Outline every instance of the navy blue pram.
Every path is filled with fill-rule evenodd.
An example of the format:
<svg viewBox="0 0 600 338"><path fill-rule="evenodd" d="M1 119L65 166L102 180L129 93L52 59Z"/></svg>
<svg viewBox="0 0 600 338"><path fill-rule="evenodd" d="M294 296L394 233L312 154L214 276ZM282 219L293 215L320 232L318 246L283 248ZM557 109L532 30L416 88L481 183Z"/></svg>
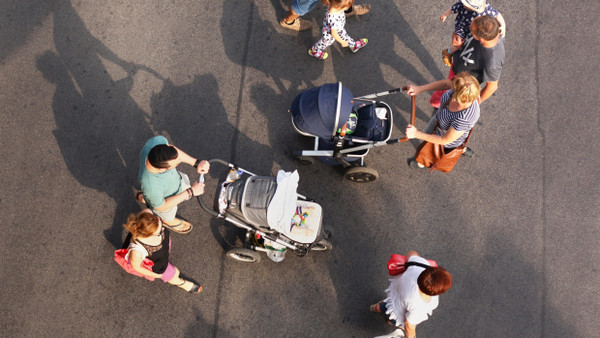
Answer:
<svg viewBox="0 0 600 338"><path fill-rule="evenodd" d="M314 138L314 149L294 152L294 156L303 164L313 164L316 157L329 165L342 165L346 170L344 178L354 182L371 182L379 178L376 170L365 166L364 159L370 148L398 142L397 138L390 140L393 124L392 110L389 105L384 102L372 100L380 96L401 92L400 88L380 93L354 98L351 91L339 82L332 84L327 84L304 91L295 98L290 109L292 116L292 123L297 132L302 135Z"/></svg>

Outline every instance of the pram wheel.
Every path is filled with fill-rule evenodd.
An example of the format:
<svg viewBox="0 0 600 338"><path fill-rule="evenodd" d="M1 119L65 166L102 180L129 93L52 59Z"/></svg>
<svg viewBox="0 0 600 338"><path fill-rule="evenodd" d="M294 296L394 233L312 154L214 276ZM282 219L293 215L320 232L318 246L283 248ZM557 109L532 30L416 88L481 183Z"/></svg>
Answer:
<svg viewBox="0 0 600 338"><path fill-rule="evenodd" d="M236 247L238 248L233 248L227 251L226 255L230 258L234 259L238 261L250 263L254 263L259 262L261 257L259 253L250 249Z"/></svg>
<svg viewBox="0 0 600 338"><path fill-rule="evenodd" d="M367 183L372 182L378 179L378 172L374 169L361 166L356 167L352 167L347 170L344 176L344 178L350 181L358 183Z"/></svg>
<svg viewBox="0 0 600 338"><path fill-rule="evenodd" d="M314 243L311 247L311 251L326 251L331 250L333 246L332 243L325 239L323 239L319 241Z"/></svg>
<svg viewBox="0 0 600 338"><path fill-rule="evenodd" d="M297 156L295 157L301 165L311 165L315 163L316 161L315 157L307 156Z"/></svg>

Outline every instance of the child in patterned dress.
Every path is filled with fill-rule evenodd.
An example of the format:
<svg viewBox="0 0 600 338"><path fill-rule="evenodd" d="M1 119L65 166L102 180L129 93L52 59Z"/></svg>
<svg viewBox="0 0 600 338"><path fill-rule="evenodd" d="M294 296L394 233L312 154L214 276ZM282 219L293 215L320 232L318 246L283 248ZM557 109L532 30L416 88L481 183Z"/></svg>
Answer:
<svg viewBox="0 0 600 338"><path fill-rule="evenodd" d="M344 11L352 7L353 3L353 0L321 0L324 4L328 5L328 10L323 21L322 38L308 50L308 54L322 60L328 58L328 53L324 50L337 41L340 43L342 47L349 47L352 52L355 53L367 44L368 40L365 38L355 41L348 35L344 28L346 19Z"/></svg>
<svg viewBox="0 0 600 338"><path fill-rule="evenodd" d="M506 30L505 22L501 14L484 0L461 0L453 5L450 9L445 12L440 16L440 20L444 22L448 16L453 13L457 14L455 21L455 29L452 36L452 43L449 48L443 50L443 61L447 66L451 66L453 53L462 47L465 39L471 35L470 25L474 18L484 15L487 15L496 18L500 24L500 32L503 38Z"/></svg>

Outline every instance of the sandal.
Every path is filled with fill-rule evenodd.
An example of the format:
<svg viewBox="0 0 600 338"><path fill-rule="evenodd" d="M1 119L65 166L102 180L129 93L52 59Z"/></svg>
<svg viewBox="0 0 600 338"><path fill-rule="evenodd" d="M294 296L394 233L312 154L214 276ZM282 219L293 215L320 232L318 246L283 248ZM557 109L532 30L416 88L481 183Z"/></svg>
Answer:
<svg viewBox="0 0 600 338"><path fill-rule="evenodd" d="M312 56L321 60L323 60L327 58L328 57L328 53L324 51L315 51L312 47L308 50L308 54Z"/></svg>
<svg viewBox="0 0 600 338"><path fill-rule="evenodd" d="M375 304L371 305L370 304L369 310L372 312L374 312L378 313L382 312L380 308L381 301Z"/></svg>
<svg viewBox="0 0 600 338"><path fill-rule="evenodd" d="M180 234L187 234L191 232L193 228L192 224L186 221L180 219L180 223L176 225L170 225L164 222L163 223L164 226L168 229Z"/></svg>
<svg viewBox="0 0 600 338"><path fill-rule="evenodd" d="M186 280L182 278L183 282L180 284L175 286L181 288L189 293L194 294L198 294L202 292L202 286L198 284L188 280ZM185 290L185 288L181 287L187 282L189 282L193 284L193 286L189 289L191 290Z"/></svg>

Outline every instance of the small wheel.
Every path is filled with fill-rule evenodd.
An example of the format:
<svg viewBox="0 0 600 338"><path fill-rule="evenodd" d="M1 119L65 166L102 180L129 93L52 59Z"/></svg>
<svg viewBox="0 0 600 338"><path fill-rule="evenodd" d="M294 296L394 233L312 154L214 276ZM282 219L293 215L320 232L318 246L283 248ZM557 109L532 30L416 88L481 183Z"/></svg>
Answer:
<svg viewBox="0 0 600 338"><path fill-rule="evenodd" d="M301 257L305 256L308 252L308 248L306 245L302 244L297 244L296 247L297 248L293 250L293 253L300 257Z"/></svg>
<svg viewBox="0 0 600 338"><path fill-rule="evenodd" d="M316 161L315 157L307 156L296 156L295 158L303 165L311 165L315 163Z"/></svg>
<svg viewBox="0 0 600 338"><path fill-rule="evenodd" d="M377 171L371 168L359 166L360 167L352 167L347 170L344 176L344 178L350 181L358 183L368 183L377 180L379 176Z"/></svg>
<svg viewBox="0 0 600 338"><path fill-rule="evenodd" d="M242 262L253 263L259 262L261 257L259 253L250 249L244 248L233 248L229 250L228 250L226 254L228 257Z"/></svg>
<svg viewBox="0 0 600 338"><path fill-rule="evenodd" d="M331 250L333 246L332 243L325 239L323 239L319 241L314 243L313 244L311 247L311 251L326 251Z"/></svg>

